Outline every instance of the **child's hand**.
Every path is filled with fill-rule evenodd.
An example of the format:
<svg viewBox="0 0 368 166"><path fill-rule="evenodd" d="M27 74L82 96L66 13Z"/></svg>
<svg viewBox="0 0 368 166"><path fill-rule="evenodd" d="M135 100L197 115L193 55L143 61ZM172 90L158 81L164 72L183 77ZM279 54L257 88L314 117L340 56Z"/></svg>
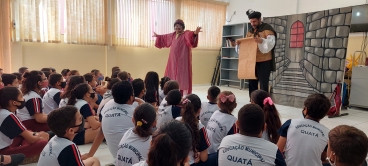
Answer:
<svg viewBox="0 0 368 166"><path fill-rule="evenodd" d="M45 132L42 131L38 133L39 137L43 140L49 140L49 134Z"/></svg>
<svg viewBox="0 0 368 166"><path fill-rule="evenodd" d="M194 162L197 163L200 161L200 153L198 151L195 159Z"/></svg>
<svg viewBox="0 0 368 166"><path fill-rule="evenodd" d="M81 156L82 160L85 160L91 157L93 157L88 153L86 153Z"/></svg>

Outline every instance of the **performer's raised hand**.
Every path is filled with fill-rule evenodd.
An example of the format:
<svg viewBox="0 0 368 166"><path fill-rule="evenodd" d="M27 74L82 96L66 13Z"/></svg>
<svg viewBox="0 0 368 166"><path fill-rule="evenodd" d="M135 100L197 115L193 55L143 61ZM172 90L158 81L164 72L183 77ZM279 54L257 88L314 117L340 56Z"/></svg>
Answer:
<svg viewBox="0 0 368 166"><path fill-rule="evenodd" d="M194 32L195 35L196 33L196 36L199 32L203 32L200 30L202 29L199 25Z"/></svg>
<svg viewBox="0 0 368 166"><path fill-rule="evenodd" d="M154 31L153 33L153 36L151 37L157 37L157 35Z"/></svg>
<svg viewBox="0 0 368 166"><path fill-rule="evenodd" d="M254 41L259 44L263 43L263 39L260 37L254 37Z"/></svg>

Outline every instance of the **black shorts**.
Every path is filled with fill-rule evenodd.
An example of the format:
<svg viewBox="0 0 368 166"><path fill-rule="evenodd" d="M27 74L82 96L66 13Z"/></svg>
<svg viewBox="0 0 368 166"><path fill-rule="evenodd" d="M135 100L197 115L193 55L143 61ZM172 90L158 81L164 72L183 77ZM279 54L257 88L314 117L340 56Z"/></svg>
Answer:
<svg viewBox="0 0 368 166"><path fill-rule="evenodd" d="M74 138L73 141L76 145L84 145L85 143L85 130L82 131L77 133Z"/></svg>

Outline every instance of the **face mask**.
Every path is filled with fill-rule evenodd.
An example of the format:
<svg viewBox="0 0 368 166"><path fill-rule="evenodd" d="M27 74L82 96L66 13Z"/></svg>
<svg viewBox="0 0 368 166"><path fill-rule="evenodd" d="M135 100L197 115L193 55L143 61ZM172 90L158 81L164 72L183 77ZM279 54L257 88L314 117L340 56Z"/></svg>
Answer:
<svg viewBox="0 0 368 166"><path fill-rule="evenodd" d="M23 101L16 101L22 104L21 105L17 105L15 106L19 109L25 108L24 107L26 103L23 99Z"/></svg>
<svg viewBox="0 0 368 166"><path fill-rule="evenodd" d="M48 87L48 80L46 80L42 82L42 88L44 88Z"/></svg>
<svg viewBox="0 0 368 166"><path fill-rule="evenodd" d="M77 134L83 131L84 129L84 124L85 122L83 117L82 119L82 123L80 125L76 126L73 127L78 127L78 130L73 133L76 134Z"/></svg>
<svg viewBox="0 0 368 166"><path fill-rule="evenodd" d="M302 114L305 119L306 115L304 115L304 110L303 108L302 113Z"/></svg>
<svg viewBox="0 0 368 166"><path fill-rule="evenodd" d="M104 80L104 76L102 75L99 77L98 78L99 81L103 81Z"/></svg>
<svg viewBox="0 0 368 166"><path fill-rule="evenodd" d="M90 96L92 99L95 98L95 93L90 93Z"/></svg>
<svg viewBox="0 0 368 166"><path fill-rule="evenodd" d="M336 166L334 162L333 164L330 159L331 159L331 155L329 158L328 156L328 160L331 166ZM333 154L335 154L334 152ZM336 158L335 157L335 159L336 159Z"/></svg>
<svg viewBox="0 0 368 166"><path fill-rule="evenodd" d="M60 88L65 88L66 86L66 82L61 82L60 86L62 87Z"/></svg>

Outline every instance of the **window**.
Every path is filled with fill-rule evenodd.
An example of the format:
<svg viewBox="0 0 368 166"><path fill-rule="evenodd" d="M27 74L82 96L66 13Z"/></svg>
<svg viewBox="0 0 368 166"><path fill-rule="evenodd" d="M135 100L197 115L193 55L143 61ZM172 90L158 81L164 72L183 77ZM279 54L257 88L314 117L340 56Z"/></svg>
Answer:
<svg viewBox="0 0 368 166"><path fill-rule="evenodd" d="M199 32L199 39L198 48L203 49L212 49L217 50L221 47L222 37L218 34L222 34L222 29L225 21L226 11L226 6L224 5L215 4L203 2L192 0L182 0L181 3L181 11L180 17L184 22L187 30L195 30L197 26L201 26L203 32Z"/></svg>
<svg viewBox="0 0 368 166"><path fill-rule="evenodd" d="M304 45L304 26L302 22L301 21L297 21L293 23L291 27L290 40L290 48L302 48Z"/></svg>
<svg viewBox="0 0 368 166"><path fill-rule="evenodd" d="M117 0L116 2L112 2L115 7L113 10L115 10L114 14L116 18L113 18L114 30L112 31L113 41L112 45L131 46L148 47L152 47L154 44L153 32L156 32L158 34L164 34L169 33L173 31L173 27L175 15L175 0Z"/></svg>
<svg viewBox="0 0 368 166"><path fill-rule="evenodd" d="M38 1L30 0L12 0L11 2L12 18L14 25L12 40L19 42L60 42L60 37L59 14L59 4L58 0L36 0Z"/></svg>

